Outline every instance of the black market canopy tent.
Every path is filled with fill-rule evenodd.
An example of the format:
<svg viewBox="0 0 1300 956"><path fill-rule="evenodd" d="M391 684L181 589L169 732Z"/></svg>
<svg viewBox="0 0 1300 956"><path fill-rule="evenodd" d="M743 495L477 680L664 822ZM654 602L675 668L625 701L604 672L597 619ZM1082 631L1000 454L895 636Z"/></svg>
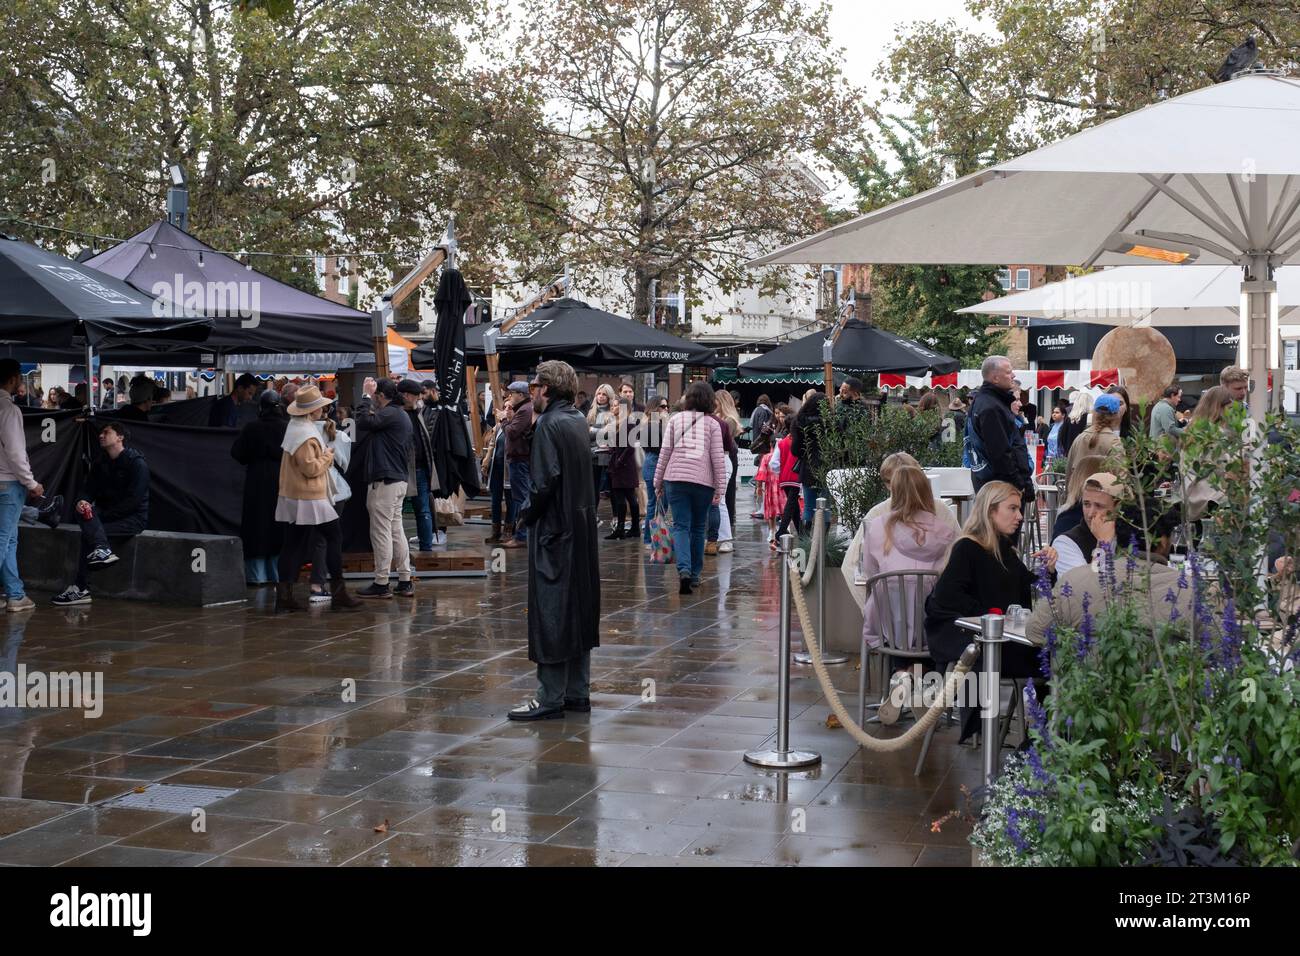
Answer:
<svg viewBox="0 0 1300 956"><path fill-rule="evenodd" d="M834 371L856 376L883 372L919 376L929 373L944 374L958 370L960 363L952 357L935 352L913 341L887 332L857 318L849 318L843 325L833 344L831 364ZM824 368L823 347L827 336L814 332L740 365L738 370L741 381L764 375L783 375L802 372L815 373L819 377L810 381L819 381Z"/></svg>
<svg viewBox="0 0 1300 956"><path fill-rule="evenodd" d="M204 342L210 335L212 320L181 310L157 307L154 298L109 275L12 237L0 236L0 342L58 349L87 346L97 349L121 344L145 351L173 349Z"/></svg>
<svg viewBox="0 0 1300 956"><path fill-rule="evenodd" d="M201 350L206 353L372 353L371 316L271 278L213 249L193 236L161 220L86 262L89 266L120 279L135 289L153 294L177 307L188 307L215 320L215 327Z"/></svg>
<svg viewBox="0 0 1300 956"><path fill-rule="evenodd" d="M705 346L592 307L581 301L568 297L555 300L529 313L498 333L496 345L500 368L507 371L526 371L545 359L562 360L579 369L610 372L629 372L650 371L668 364L709 367L719 364L714 351ZM485 366L484 334L491 327L480 325L466 328L466 365ZM414 351L413 358L419 367L433 367L435 359L433 346L424 345Z"/></svg>
<svg viewBox="0 0 1300 956"><path fill-rule="evenodd" d="M797 385L801 384L821 386L824 382L823 369L801 371L762 373L755 373L742 376L737 367L721 367L714 370L712 380L715 385L744 384L763 385L767 384L786 385ZM837 387L849 376L836 370L833 374L833 384Z"/></svg>

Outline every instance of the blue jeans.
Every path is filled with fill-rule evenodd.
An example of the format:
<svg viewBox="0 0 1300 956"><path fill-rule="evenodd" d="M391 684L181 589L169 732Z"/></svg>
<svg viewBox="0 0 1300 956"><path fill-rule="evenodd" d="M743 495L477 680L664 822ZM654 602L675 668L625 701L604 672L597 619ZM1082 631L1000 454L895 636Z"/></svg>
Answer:
<svg viewBox="0 0 1300 956"><path fill-rule="evenodd" d="M656 513L656 498L653 484L655 471L657 466L658 452L647 452L644 457L642 476L645 484L647 497L647 511L643 539L646 544L650 544L651 522Z"/></svg>
<svg viewBox="0 0 1300 956"><path fill-rule="evenodd" d="M431 498L430 475L428 469L416 467L416 493L413 498L419 550L424 551L432 551L434 544L434 528Z"/></svg>
<svg viewBox="0 0 1300 956"><path fill-rule="evenodd" d="M246 582L251 584L278 583L278 555L266 557L244 559ZM313 560L313 574L317 566Z"/></svg>
<svg viewBox="0 0 1300 956"><path fill-rule="evenodd" d="M802 521L806 528L812 529L816 508L816 498L829 496L823 491L808 483L802 483L803 507Z"/></svg>
<svg viewBox="0 0 1300 956"><path fill-rule="evenodd" d="M22 510L27 498L27 490L17 481L0 482L0 579L7 597L11 601L20 600L25 597L25 588L18 571L17 560L18 526Z"/></svg>
<svg viewBox="0 0 1300 956"><path fill-rule="evenodd" d="M672 532L676 563L679 576L698 580L702 572L709 511L715 490L711 487L690 482L665 481L667 502L672 514Z"/></svg>
<svg viewBox="0 0 1300 956"><path fill-rule="evenodd" d="M508 463L511 497L511 513L517 518L529 504L531 479L529 461L514 461ZM520 524L516 525L515 539L521 541L527 540L527 529Z"/></svg>

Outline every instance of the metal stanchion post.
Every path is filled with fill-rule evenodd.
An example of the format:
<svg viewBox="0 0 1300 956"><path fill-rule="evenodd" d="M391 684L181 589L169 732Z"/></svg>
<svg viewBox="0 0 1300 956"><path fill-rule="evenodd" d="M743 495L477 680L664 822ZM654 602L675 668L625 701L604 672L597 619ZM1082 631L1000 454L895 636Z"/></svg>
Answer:
<svg viewBox="0 0 1300 956"><path fill-rule="evenodd" d="M981 618L982 630L977 640L981 645L983 664L981 675L984 685L981 695L982 718L981 729L984 783L988 785L992 783L998 772L1000 742L1000 668L1001 646L1006 640L1003 635L1004 616L996 614L986 614Z"/></svg>
<svg viewBox="0 0 1300 956"><path fill-rule="evenodd" d="M817 532L819 528L821 545L813 557L816 569L818 607L817 614L817 638L823 664L830 665L847 663L848 658L841 655L827 655L825 636L826 604L826 569L825 558L829 519L828 501L824 498L818 498L816 504L816 513L813 540L818 540L819 536ZM803 635L805 650L794 654L794 662L803 665L810 665L813 659L807 652L807 634Z"/></svg>
<svg viewBox="0 0 1300 956"><path fill-rule="evenodd" d="M791 751L789 744L789 717L790 651L791 641L790 624L791 612L789 556L793 548L793 535L783 535L780 544L780 580L781 592L779 617L777 737L775 749L751 751L745 754L744 759L747 763L774 769L795 769L820 763L821 755L812 751Z"/></svg>

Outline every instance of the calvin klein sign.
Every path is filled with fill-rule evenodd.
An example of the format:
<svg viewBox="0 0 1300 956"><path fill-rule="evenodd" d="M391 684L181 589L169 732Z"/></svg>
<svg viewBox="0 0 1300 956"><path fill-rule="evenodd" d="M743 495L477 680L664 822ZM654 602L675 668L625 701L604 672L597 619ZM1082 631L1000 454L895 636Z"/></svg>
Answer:
<svg viewBox="0 0 1300 956"><path fill-rule="evenodd" d="M1069 334L1043 335L1039 334L1036 343L1042 349L1062 348L1075 345L1076 341L1074 336Z"/></svg>

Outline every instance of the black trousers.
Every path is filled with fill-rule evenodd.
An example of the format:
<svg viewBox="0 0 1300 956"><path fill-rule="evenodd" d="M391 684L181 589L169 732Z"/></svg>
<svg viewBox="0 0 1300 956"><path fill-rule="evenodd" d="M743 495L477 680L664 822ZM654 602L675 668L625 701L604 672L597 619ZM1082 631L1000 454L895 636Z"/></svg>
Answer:
<svg viewBox="0 0 1300 956"><path fill-rule="evenodd" d="M726 488L724 499L728 514L733 536L736 537L736 494L738 478L738 459L732 459L732 473Z"/></svg>
<svg viewBox="0 0 1300 956"><path fill-rule="evenodd" d="M316 554L316 543L323 540L326 564L331 579L342 578L342 537L339 519L318 525L304 525L286 524L284 542L279 558L279 577L281 582L292 584L296 582L305 561Z"/></svg>
<svg viewBox="0 0 1300 956"><path fill-rule="evenodd" d="M782 489L786 496L786 503L776 531L776 538L779 542L780 537L785 534L792 523L796 534L802 534L801 512L799 506L799 498L801 489L797 487L787 487Z"/></svg>
<svg viewBox="0 0 1300 956"><path fill-rule="evenodd" d="M110 538L116 538L119 542L139 533L141 529L137 520L103 522L96 511L90 519L85 519L79 513L75 513L75 519L80 526L82 539L75 582L78 588L84 590L88 588L89 572L88 555L95 550L110 548Z"/></svg>
<svg viewBox="0 0 1300 956"><path fill-rule="evenodd" d="M622 529L629 506L631 513L633 530L640 534L640 514L637 493L635 489L611 489L611 502L617 526Z"/></svg>

